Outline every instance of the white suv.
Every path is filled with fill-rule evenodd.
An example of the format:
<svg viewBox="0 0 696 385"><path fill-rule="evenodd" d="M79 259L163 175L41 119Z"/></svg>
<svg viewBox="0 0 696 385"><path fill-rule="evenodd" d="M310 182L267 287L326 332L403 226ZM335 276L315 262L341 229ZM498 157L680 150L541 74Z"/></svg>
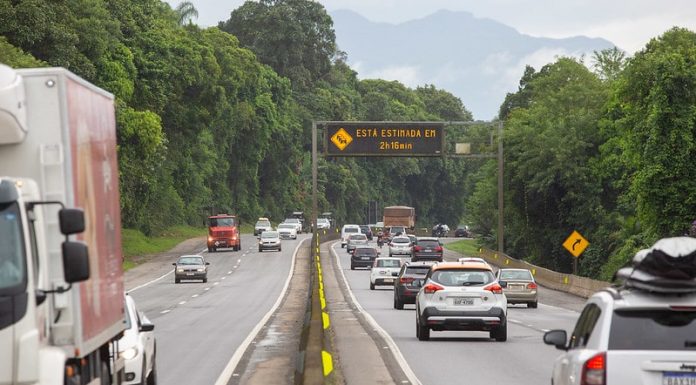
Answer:
<svg viewBox="0 0 696 385"><path fill-rule="evenodd" d="M376 258L371 270L370 279L370 290L374 290L376 285L386 285L393 286L396 279L401 268L401 259L397 258L390 258L382 257L380 258Z"/></svg>
<svg viewBox="0 0 696 385"><path fill-rule="evenodd" d="M553 385L586 384L590 385L627 384L661 385L696 384L696 238L669 238L658 241L652 249L640 251L633 260L634 267L619 270L617 276L624 279L623 286L607 288L592 295L588 300L569 339L565 330L553 330L544 334L544 342L564 351L554 362L552 377Z"/></svg>
<svg viewBox="0 0 696 385"><path fill-rule="evenodd" d="M421 288L416 297L416 336L421 341L430 339L430 330L441 331L445 330L486 331L490 332L490 337L498 341L507 341L507 301L503 291L505 284L497 282L490 266L484 263L476 262L446 262L433 265L426 276Z"/></svg>

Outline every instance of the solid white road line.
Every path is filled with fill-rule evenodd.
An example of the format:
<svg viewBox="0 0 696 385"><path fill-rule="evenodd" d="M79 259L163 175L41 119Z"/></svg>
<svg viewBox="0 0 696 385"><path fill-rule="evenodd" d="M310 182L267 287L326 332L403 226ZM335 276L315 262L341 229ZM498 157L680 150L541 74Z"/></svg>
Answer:
<svg viewBox="0 0 696 385"><path fill-rule="evenodd" d="M395 342L391 337L376 321L369 313L364 310L353 293L343 270L338 253L337 254L333 247L339 243L335 241L329 248L331 252L334 256L341 276L348 290L350 297L356 308L365 318L373 328L373 330L380 334L391 350L397 362L410 382L415 385L420 385L422 384L408 364Z"/></svg>
<svg viewBox="0 0 696 385"><path fill-rule="evenodd" d="M278 298L272 307L253 329L242 343L238 347L225 368L215 383L215 385L226 385L231 378L236 368L244 353L270 318L280 305L289 287L290 282L294 273L294 268L296 261L296 256L300 246L309 239L305 239L297 245L294 251L289 273L284 286Z"/></svg>
<svg viewBox="0 0 696 385"><path fill-rule="evenodd" d="M160 277L146 283L138 286L132 289L127 291L127 293L130 293L140 289L158 281L173 273L173 270L172 270L161 276Z"/></svg>

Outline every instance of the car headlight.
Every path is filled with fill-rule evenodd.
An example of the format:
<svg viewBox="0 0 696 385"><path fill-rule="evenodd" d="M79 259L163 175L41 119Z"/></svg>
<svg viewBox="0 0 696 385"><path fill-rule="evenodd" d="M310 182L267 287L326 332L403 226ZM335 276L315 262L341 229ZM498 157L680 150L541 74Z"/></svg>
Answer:
<svg viewBox="0 0 696 385"><path fill-rule="evenodd" d="M126 360L130 360L136 357L138 353L138 349L136 347L132 347L127 349L120 353L120 356Z"/></svg>
<svg viewBox="0 0 696 385"><path fill-rule="evenodd" d="M177 268L176 271L179 272L184 272L184 269L182 268Z"/></svg>
<svg viewBox="0 0 696 385"><path fill-rule="evenodd" d="M202 272L206 269L202 268L198 268L197 270L198 272Z"/></svg>

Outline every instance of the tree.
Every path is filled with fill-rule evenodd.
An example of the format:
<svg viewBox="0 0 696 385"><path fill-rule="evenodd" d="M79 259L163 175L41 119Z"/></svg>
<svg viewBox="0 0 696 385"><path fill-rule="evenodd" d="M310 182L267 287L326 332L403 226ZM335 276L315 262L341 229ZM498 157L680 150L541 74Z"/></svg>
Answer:
<svg viewBox="0 0 696 385"><path fill-rule="evenodd" d="M616 79L621 73L627 62L626 53L618 48L614 47L612 48L599 51L594 51L592 57L595 70L600 79L612 81Z"/></svg>
<svg viewBox="0 0 696 385"><path fill-rule="evenodd" d="M193 20L198 18L199 14L197 10L193 4L189 1L184 1L178 4L176 10L178 17L178 25L192 24Z"/></svg>

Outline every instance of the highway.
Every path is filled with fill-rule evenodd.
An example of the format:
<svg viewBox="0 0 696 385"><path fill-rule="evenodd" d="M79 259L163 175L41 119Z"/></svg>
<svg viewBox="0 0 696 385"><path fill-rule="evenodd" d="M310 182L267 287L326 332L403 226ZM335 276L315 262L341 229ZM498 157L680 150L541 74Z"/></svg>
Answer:
<svg viewBox="0 0 696 385"><path fill-rule="evenodd" d="M350 270L350 255L337 244L331 246L340 263L341 269L354 296L362 307L393 340L408 364L423 385L449 384L456 378L458 384L474 385L503 384L530 385L549 384L553 362L560 352L542 342L543 331L560 328L571 332L585 299L541 288L538 309L527 308L523 305L508 305L508 342L496 342L488 337L488 332L461 332L451 331L439 332L431 331L431 341L418 341L415 332L415 305L406 305L404 310L393 310L393 287L380 286L374 291L369 290L369 269ZM454 253L446 251L446 259L455 258ZM385 245L384 254L389 249Z"/></svg>
<svg viewBox="0 0 696 385"><path fill-rule="evenodd" d="M258 253L256 237L250 235L242 235L242 250L236 252L226 249L213 253L208 253L202 241L191 245L189 251L181 250L181 254L202 254L210 264L207 284L196 281L184 281L178 285L174 283L171 263L175 261L178 255L162 256L142 266L137 267L126 275L126 286L139 308L156 325L158 381L162 385L176 385L185 384L212 385L216 383L237 349L275 304L283 289L289 274L295 249L307 235L300 235L297 240L282 240L282 252L268 251Z"/></svg>

